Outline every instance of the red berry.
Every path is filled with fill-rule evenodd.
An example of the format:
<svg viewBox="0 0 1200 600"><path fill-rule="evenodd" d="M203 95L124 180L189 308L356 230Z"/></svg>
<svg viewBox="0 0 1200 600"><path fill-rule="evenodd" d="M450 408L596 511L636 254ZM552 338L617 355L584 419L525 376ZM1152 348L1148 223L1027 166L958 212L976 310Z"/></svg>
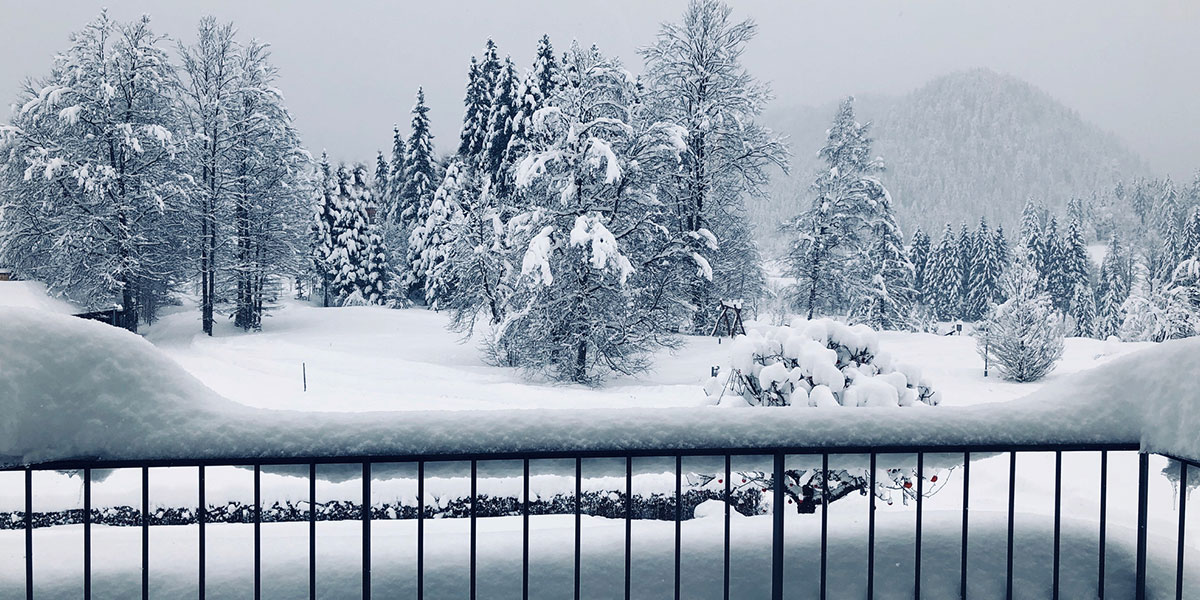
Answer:
<svg viewBox="0 0 1200 600"><path fill-rule="evenodd" d="M746 483L746 479L743 478L741 481L742 483Z"/></svg>
<svg viewBox="0 0 1200 600"><path fill-rule="evenodd" d="M718 483L723 483L723 480L719 479L718 478Z"/></svg>
<svg viewBox="0 0 1200 600"><path fill-rule="evenodd" d="M933 475L930 480L935 483L938 481L938 477L935 475Z"/></svg>
<svg viewBox="0 0 1200 600"><path fill-rule="evenodd" d="M790 504L792 504L792 500L790 499L788 499L787 503Z"/></svg>
<svg viewBox="0 0 1200 600"><path fill-rule="evenodd" d="M904 487L907 489L911 489L912 487L912 483L911 481L907 481L904 483Z"/></svg>

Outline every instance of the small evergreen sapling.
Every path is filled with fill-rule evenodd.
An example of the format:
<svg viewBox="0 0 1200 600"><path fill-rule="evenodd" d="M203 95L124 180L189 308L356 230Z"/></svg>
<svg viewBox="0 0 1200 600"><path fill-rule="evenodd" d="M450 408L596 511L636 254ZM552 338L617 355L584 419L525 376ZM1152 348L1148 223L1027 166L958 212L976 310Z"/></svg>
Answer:
<svg viewBox="0 0 1200 600"><path fill-rule="evenodd" d="M1039 289L1039 279L1035 270L1026 263L1018 263L1004 276L1003 283L1008 300L998 306L986 325L986 335L977 338L977 352L996 366L1004 378L1020 382L1036 381L1050 372L1062 355L1064 337L1062 325L1051 304L1049 295Z"/></svg>

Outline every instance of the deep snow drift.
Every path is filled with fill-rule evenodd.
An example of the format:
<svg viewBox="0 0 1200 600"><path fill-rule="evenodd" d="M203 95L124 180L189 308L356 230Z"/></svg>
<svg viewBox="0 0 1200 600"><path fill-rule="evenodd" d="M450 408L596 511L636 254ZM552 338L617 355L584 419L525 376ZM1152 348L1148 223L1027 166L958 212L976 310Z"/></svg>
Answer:
<svg viewBox="0 0 1200 600"><path fill-rule="evenodd" d="M1194 381L1200 378L1200 338L1169 343L1111 361L1099 369L1059 379L1026 398L1012 402L919 411L895 408L851 409L806 407L729 409L717 408L566 409L532 414L522 410L323 413L257 409L237 404L210 390L141 337L98 323L26 309L0 309L0 322L5 323L5 341L0 346L0 454L9 464L76 458L283 457L301 455L386 455L553 450L799 446L851 447L855 446L1139 442L1195 457L1194 424L1182 423L1162 432L1142 429L1142 413L1196 418L1195 409L1147 409L1152 403L1195 403Z"/></svg>

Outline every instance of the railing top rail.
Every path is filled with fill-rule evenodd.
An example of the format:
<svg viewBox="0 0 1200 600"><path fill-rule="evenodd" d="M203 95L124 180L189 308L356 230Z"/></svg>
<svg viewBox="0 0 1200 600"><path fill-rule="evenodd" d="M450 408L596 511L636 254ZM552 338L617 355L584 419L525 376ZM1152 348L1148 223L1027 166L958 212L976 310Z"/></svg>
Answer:
<svg viewBox="0 0 1200 600"><path fill-rule="evenodd" d="M1034 444L968 444L936 445L822 446L660 448L518 451L384 455L362 454L330 456L264 456L139 459L121 459L85 458L0 466L0 471L14 471L27 469L48 470L110 469L148 467L238 466L265 465L272 466L326 464L445 462L572 459L577 458L601 459L606 458L696 456L769 456L779 454L791 455L948 454L976 453L1037 452L1139 451L1141 446L1135 443L1048 443ZM1173 459L1197 465L1190 461L1169 457Z"/></svg>

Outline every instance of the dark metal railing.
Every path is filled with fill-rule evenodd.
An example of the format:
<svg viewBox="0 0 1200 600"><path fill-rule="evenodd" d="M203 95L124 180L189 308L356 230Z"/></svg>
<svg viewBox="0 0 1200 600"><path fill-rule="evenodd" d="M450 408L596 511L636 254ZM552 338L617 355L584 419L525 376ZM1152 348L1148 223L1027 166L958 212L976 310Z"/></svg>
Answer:
<svg viewBox="0 0 1200 600"><path fill-rule="evenodd" d="M416 543L416 598L424 600L425 584L426 463L464 462L470 464L470 599L477 598L477 487L479 462L520 461L522 469L522 598L529 598L529 509L530 460L574 459L574 599L581 599L582 467L583 459L624 459L624 598L631 598L633 495L634 458L675 458L673 598L681 599L682 507L683 457L724 458L724 519L723 598L730 599L730 529L732 457L772 457L772 512L771 593L774 600L784 599L784 548L785 464L787 456L821 456L820 598L827 598L829 455L869 455L869 498L866 587L868 599L875 596L876 504L876 468L879 455L916 455L917 468L915 506L913 598L921 597L921 576L925 455L963 455L962 527L960 553L960 596L967 597L971 466L972 455L1008 455L1006 598L1013 598L1014 546L1017 457L1020 453L1053 452L1055 457L1052 589L1054 598L1059 598L1062 512L1062 456L1064 452L1100 452L1098 592L1104 599L1107 516L1108 453L1139 451L1137 444L1116 444L844 447L724 448L565 452L556 451L483 454L206 459L122 460L79 460L4 467L0 471L24 471L24 520L26 599L34 598L33 477L34 471L83 471L83 596L91 599L92 557L92 470L138 468L141 474L141 598L149 598L150 517L149 469L164 467L195 467L198 471L198 586L200 599L205 597L206 567L206 467L253 467L254 598L261 597L262 523L261 475L263 466L308 465L308 586L310 598L317 598L317 466L327 464L362 465L361 549L363 598L371 597L371 466L386 463L415 463L417 480ZM1138 600L1146 595L1149 454L1139 453L1135 588ZM1176 560L1176 599L1184 598L1185 520L1189 468L1200 468L1198 463L1168 456L1179 464L1178 546Z"/></svg>

